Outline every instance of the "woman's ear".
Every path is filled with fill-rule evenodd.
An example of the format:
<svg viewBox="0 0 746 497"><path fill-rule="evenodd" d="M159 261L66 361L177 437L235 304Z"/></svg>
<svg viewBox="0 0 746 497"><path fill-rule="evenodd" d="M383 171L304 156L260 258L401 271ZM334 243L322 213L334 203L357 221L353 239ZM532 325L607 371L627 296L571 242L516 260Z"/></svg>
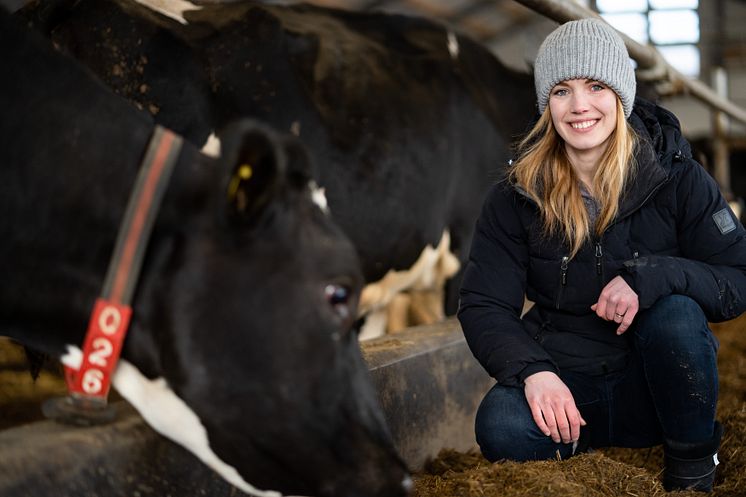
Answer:
<svg viewBox="0 0 746 497"><path fill-rule="evenodd" d="M225 209L229 217L246 222L254 220L259 214L285 187L287 172L287 159L284 151L283 140L270 128L252 120L243 120L230 124L221 134L222 161L228 174L223 184L223 194Z"/></svg>

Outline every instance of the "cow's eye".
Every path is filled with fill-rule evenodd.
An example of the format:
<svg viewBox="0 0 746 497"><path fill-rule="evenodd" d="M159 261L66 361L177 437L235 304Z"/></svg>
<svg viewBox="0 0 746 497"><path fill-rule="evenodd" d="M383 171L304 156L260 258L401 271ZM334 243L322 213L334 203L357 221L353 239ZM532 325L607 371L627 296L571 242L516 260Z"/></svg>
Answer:
<svg viewBox="0 0 746 497"><path fill-rule="evenodd" d="M341 319L346 320L350 317L350 300L352 293L348 287L342 285L330 284L325 287L325 295L328 303Z"/></svg>

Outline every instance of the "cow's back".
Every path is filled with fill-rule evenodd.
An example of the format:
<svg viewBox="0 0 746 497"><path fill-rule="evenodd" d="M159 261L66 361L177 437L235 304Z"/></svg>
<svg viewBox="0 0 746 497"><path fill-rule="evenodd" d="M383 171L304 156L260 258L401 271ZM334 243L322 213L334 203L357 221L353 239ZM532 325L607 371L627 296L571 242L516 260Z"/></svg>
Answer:
<svg viewBox="0 0 746 497"><path fill-rule="evenodd" d="M186 12L187 25L122 1L124 13L118 3L82 1L75 8L75 13L50 30L55 41L87 64L114 89L154 115L155 119L201 145L212 132L236 117L251 116L297 134L312 152L320 185L325 188L332 214L354 242L362 260L367 281L377 280L390 269L410 266L426 244L436 245L444 229L451 230L452 248L463 262L483 195L509 157L508 144L520 133L532 109L533 94L530 77L507 70L486 49L435 24L420 19L371 13L365 14L303 6L265 6L244 2Z"/></svg>

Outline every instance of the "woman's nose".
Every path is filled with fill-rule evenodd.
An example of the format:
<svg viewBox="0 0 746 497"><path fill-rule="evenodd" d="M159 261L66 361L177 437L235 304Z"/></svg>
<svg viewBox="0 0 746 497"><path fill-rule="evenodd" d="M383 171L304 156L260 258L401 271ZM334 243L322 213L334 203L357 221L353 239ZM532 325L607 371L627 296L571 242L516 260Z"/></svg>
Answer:
<svg viewBox="0 0 746 497"><path fill-rule="evenodd" d="M571 112L576 113L583 113L589 110L589 104L587 99L582 93L578 92L574 92L571 97L570 108Z"/></svg>

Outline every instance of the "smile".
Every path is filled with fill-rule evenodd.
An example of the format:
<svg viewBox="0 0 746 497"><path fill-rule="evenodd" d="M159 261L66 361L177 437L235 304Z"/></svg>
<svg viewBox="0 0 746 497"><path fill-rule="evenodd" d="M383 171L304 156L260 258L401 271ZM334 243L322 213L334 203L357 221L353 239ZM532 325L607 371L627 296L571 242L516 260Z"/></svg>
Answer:
<svg viewBox="0 0 746 497"><path fill-rule="evenodd" d="M597 118L596 120L591 120L579 122L574 122L569 124L575 129L585 129L590 127L594 125L598 122Z"/></svg>

